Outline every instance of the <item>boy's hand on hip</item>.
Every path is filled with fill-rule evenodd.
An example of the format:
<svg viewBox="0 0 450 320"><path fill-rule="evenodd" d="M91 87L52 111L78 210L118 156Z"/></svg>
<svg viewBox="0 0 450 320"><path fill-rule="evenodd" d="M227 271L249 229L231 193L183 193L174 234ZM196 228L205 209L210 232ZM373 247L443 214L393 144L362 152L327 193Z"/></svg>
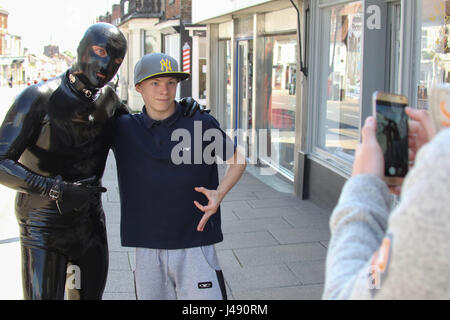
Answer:
<svg viewBox="0 0 450 320"><path fill-rule="evenodd" d="M205 213L204 214L197 227L197 231L202 232L206 224L211 216L216 213L222 199L218 191L216 190L210 190L203 187L194 187L195 191L203 193L208 199L208 204L205 206L201 205L199 202L195 201L194 202L198 209Z"/></svg>

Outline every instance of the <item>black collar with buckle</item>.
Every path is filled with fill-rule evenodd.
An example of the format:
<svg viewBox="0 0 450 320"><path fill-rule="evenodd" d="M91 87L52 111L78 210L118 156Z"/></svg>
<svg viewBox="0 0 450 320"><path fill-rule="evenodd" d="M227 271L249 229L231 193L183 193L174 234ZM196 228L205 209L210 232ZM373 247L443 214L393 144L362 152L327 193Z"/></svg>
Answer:
<svg viewBox="0 0 450 320"><path fill-rule="evenodd" d="M82 95L86 98L90 100L94 100L93 96L98 92L98 89L87 89L87 88L83 82L78 79L75 75L69 72L68 73L68 80L71 86L74 90Z"/></svg>

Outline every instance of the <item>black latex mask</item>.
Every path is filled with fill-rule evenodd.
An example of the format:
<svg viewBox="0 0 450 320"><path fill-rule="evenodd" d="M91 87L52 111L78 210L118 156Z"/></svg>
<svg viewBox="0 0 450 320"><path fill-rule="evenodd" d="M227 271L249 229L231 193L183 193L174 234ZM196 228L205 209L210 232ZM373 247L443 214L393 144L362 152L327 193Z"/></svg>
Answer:
<svg viewBox="0 0 450 320"><path fill-rule="evenodd" d="M105 23L97 23L88 28L79 44L77 51L78 55L76 64L73 69L75 73L86 86L93 88L99 88L110 82L117 72L122 62L126 52L127 46L126 39L119 29L113 25Z"/></svg>

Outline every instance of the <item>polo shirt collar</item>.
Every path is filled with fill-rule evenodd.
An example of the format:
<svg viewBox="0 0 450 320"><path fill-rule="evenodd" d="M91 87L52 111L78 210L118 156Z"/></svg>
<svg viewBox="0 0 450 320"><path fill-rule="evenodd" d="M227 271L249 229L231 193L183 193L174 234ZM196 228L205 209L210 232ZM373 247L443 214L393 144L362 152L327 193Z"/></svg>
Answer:
<svg viewBox="0 0 450 320"><path fill-rule="evenodd" d="M155 126L162 124L168 127L172 126L178 119L182 114L181 105L177 102L175 102L175 111L172 115L167 118L163 120L155 120L149 117L144 106L142 110L142 116L146 125L149 129L153 128Z"/></svg>

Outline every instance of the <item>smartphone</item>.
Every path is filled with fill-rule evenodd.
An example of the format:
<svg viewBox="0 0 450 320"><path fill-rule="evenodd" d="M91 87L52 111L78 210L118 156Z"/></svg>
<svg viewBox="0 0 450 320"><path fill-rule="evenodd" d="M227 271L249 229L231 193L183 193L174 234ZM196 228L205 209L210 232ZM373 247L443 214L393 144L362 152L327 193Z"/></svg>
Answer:
<svg viewBox="0 0 450 320"><path fill-rule="evenodd" d="M403 179L408 171L409 160L408 159L408 118L405 112L405 108L408 104L408 99L404 96L376 91L373 95L373 112L377 121L377 139L380 145L384 155L385 169L385 180L387 184L393 186L401 184Z"/></svg>

